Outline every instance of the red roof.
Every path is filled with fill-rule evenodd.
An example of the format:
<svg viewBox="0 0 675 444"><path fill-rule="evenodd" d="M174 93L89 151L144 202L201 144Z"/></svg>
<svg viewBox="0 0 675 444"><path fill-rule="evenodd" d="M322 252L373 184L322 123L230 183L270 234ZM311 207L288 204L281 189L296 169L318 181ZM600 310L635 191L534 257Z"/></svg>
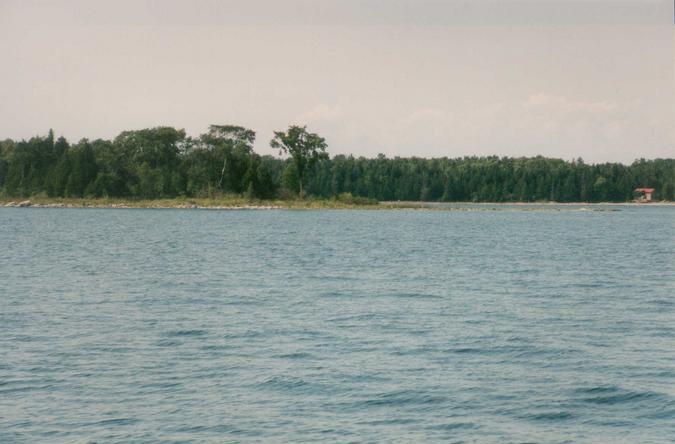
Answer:
<svg viewBox="0 0 675 444"><path fill-rule="evenodd" d="M653 188L637 188L633 191L638 192L652 193L656 190Z"/></svg>

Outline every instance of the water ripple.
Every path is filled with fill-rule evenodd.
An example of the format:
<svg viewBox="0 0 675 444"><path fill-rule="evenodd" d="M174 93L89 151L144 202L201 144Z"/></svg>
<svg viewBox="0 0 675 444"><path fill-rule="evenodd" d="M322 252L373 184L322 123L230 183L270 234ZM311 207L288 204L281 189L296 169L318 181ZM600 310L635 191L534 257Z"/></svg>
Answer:
<svg viewBox="0 0 675 444"><path fill-rule="evenodd" d="M0 444L45 442L176 443L266 442L649 443L671 443L675 432L675 235L675 207L623 207L621 212L507 212L331 211L207 212L203 211L0 209L0 314Z"/></svg>

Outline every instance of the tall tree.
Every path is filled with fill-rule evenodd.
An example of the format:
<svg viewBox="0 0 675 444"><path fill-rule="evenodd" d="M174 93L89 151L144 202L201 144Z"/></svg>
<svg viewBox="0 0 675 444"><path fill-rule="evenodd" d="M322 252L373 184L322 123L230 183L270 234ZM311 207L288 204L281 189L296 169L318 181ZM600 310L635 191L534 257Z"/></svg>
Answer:
<svg viewBox="0 0 675 444"><path fill-rule="evenodd" d="M253 156L253 146L256 135L255 131L237 125L210 125L208 133L202 135L201 140L204 145L209 147L222 166L217 182L217 187L224 191L242 192L248 188L250 184L247 172Z"/></svg>
<svg viewBox="0 0 675 444"><path fill-rule="evenodd" d="M328 158L326 151L327 145L324 138L315 133L311 133L307 131L306 126L290 126L286 132L280 131L274 131L275 136L270 143L271 147L280 150L280 154L285 153L290 155L295 167L299 185L299 195L302 200L304 192L303 188L306 172L313 167L319 160Z"/></svg>

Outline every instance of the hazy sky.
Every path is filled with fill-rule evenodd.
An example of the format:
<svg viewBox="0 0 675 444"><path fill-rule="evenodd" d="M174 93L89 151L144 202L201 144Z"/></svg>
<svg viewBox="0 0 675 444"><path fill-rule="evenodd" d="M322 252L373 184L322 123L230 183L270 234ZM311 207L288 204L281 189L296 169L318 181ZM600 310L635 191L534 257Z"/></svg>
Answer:
<svg viewBox="0 0 675 444"><path fill-rule="evenodd" d="M212 124L240 124L258 131L257 152L271 153L268 143L273 131L298 122L326 137L331 154L426 156L501 155L544 155L572 159L580 156L589 161L631 161L636 158L675 157L675 98L673 0L232 0L228 1L116 0L0 0L0 138L26 138L52 129L70 139L113 137L122 130L164 125L177 126L196 136Z"/></svg>

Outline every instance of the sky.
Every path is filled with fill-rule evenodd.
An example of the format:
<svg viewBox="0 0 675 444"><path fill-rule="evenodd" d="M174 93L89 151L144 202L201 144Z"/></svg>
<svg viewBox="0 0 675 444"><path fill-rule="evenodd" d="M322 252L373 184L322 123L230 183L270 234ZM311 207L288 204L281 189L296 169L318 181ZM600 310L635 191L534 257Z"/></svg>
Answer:
<svg viewBox="0 0 675 444"><path fill-rule="evenodd" d="M637 158L675 157L675 36L673 0L118 0L0 0L0 138L20 139L46 133L50 127L70 140L112 138L124 130L167 125L182 128L193 137L206 131L209 124L238 124L257 131L256 152L274 154L268 143L274 132L298 123L326 138L330 154L447 157L474 155L525 156L540 155L593 162L630 162Z"/></svg>

